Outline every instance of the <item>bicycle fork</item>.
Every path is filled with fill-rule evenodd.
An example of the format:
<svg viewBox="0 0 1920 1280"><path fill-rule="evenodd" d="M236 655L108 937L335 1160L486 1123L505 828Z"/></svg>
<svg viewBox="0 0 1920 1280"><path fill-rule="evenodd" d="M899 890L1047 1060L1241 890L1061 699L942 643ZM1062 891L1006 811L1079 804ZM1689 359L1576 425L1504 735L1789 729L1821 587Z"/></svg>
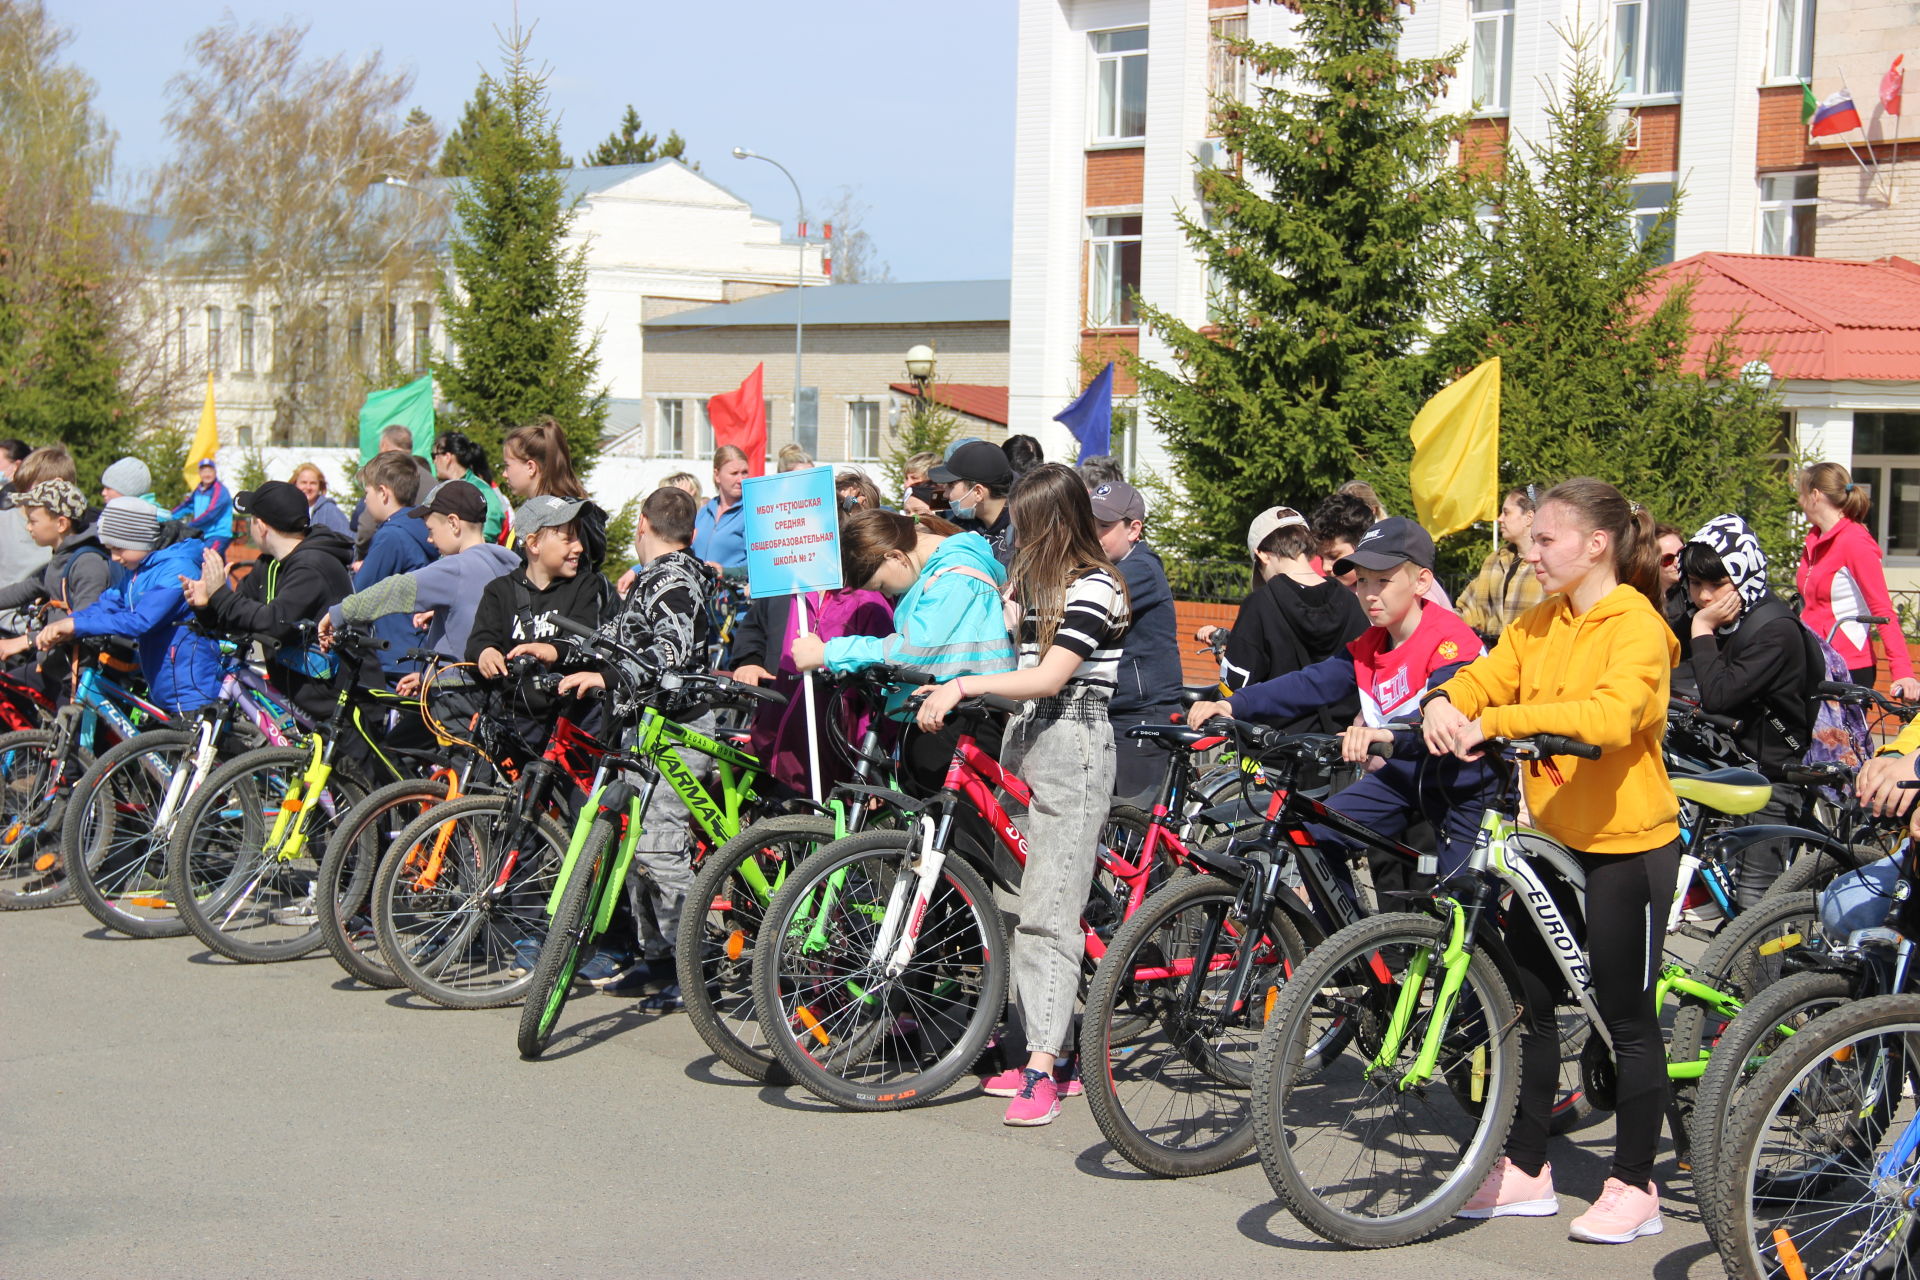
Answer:
<svg viewBox="0 0 1920 1280"><path fill-rule="evenodd" d="M896 877L869 963L870 967L889 979L898 978L912 960L918 935L947 856L942 838L952 819L944 814L937 827L932 818L922 813L917 824L919 850L911 865L915 875Z"/></svg>

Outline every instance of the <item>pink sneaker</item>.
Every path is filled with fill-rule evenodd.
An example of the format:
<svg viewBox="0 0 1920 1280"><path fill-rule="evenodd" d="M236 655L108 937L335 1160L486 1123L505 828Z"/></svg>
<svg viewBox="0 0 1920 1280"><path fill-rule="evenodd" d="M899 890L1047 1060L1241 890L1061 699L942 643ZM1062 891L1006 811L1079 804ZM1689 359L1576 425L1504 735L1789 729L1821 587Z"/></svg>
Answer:
<svg viewBox="0 0 1920 1280"><path fill-rule="evenodd" d="M1003 1122L1008 1126L1033 1127L1048 1124L1059 1115L1061 1109L1058 1094L1058 1088L1051 1074L1028 1068L1022 1069L1023 1087L1010 1101Z"/></svg>
<svg viewBox="0 0 1920 1280"><path fill-rule="evenodd" d="M1059 1096L1063 1099L1082 1096L1083 1088L1077 1056L1057 1061L1053 1073Z"/></svg>
<svg viewBox="0 0 1920 1280"><path fill-rule="evenodd" d="M1005 1070L983 1080L981 1086L982 1092L989 1096L1011 1098L1019 1095L1024 1083L1024 1069L1016 1067ZM1063 1059L1056 1063L1053 1074L1058 1090L1058 1096L1063 1099L1082 1096L1083 1088L1076 1060Z"/></svg>
<svg viewBox="0 0 1920 1280"><path fill-rule="evenodd" d="M1457 1218L1484 1219L1505 1216L1552 1216L1558 1213L1559 1205L1553 1186L1551 1164L1544 1164L1538 1175L1529 1176L1509 1159L1502 1155L1467 1204L1455 1213Z"/></svg>
<svg viewBox="0 0 1920 1280"><path fill-rule="evenodd" d="M1644 1236L1662 1233L1663 1223L1660 1215L1657 1185L1650 1182L1646 1189L1635 1188L1615 1178L1608 1178L1600 1197L1589 1210L1570 1222L1569 1239L1594 1243L1619 1244Z"/></svg>

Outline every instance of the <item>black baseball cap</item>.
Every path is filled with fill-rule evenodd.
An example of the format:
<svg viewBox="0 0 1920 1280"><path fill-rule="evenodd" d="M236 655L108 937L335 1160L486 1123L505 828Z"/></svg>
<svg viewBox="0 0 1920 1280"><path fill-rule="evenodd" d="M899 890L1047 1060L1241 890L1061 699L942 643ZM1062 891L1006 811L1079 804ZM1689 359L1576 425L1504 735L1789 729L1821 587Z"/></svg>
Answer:
<svg viewBox="0 0 1920 1280"><path fill-rule="evenodd" d="M477 486L462 479L444 482L436 487L425 503L410 509L407 514L418 517L434 514L457 517L466 523L478 526L484 523L487 515L487 502Z"/></svg>
<svg viewBox="0 0 1920 1280"><path fill-rule="evenodd" d="M308 503L304 494L293 484L281 481L267 481L254 490L240 492L234 499L234 509L237 513L260 519L276 531L290 534L307 532L310 526Z"/></svg>
<svg viewBox="0 0 1920 1280"><path fill-rule="evenodd" d="M961 445L949 458L928 470L927 479L935 484L946 484L958 481L1003 489L1010 487L1013 479L1012 468L1000 446L984 440L974 440Z"/></svg>
<svg viewBox="0 0 1920 1280"><path fill-rule="evenodd" d="M1415 521L1404 517L1390 517L1374 524L1362 536L1355 550L1335 563L1333 571L1339 576L1359 567L1380 571L1391 569L1406 562L1431 570L1434 564L1435 550L1431 536Z"/></svg>

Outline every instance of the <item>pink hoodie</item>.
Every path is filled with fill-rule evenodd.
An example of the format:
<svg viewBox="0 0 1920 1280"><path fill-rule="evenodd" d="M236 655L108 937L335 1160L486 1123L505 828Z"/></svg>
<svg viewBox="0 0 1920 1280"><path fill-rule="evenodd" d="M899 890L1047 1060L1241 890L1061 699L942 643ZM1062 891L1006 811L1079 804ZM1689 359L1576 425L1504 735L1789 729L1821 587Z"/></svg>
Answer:
<svg viewBox="0 0 1920 1280"><path fill-rule="evenodd" d="M1836 620L1871 615L1890 620L1879 629L1893 680L1914 675L1910 655L1886 586L1881 551L1874 536L1861 522L1843 517L1824 533L1809 530L1795 580L1804 601L1802 621L1824 639ZM1845 622L1831 642L1851 670L1875 664L1868 629L1864 624Z"/></svg>

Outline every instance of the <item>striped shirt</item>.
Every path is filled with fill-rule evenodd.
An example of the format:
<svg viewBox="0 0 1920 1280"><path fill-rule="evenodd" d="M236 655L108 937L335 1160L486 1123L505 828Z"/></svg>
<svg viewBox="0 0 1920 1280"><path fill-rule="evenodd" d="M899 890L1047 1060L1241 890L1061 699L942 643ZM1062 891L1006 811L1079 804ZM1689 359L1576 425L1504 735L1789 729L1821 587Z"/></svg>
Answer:
<svg viewBox="0 0 1920 1280"><path fill-rule="evenodd" d="M1116 682L1121 643L1129 624L1124 597L1115 575L1104 570L1094 570L1071 582L1066 592L1063 618L1051 643L1077 654L1083 660L1068 681L1113 687ZM1019 667L1028 668L1038 665L1042 656L1038 640L1038 617L1029 606L1022 618L1019 632Z"/></svg>

